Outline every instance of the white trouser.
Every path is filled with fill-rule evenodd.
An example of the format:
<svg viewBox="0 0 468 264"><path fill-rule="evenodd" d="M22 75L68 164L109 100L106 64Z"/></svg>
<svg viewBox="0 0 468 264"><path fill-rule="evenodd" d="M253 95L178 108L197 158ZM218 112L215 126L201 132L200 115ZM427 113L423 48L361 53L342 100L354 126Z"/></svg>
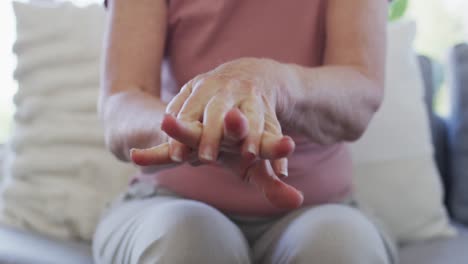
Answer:
<svg viewBox="0 0 468 264"><path fill-rule="evenodd" d="M230 217L203 203L174 196L157 195L141 199L133 199L119 203L112 208L101 221L94 236L93 249L96 264L193 264L266 263L285 264L289 263L328 264L385 264L396 263L391 243L373 223L357 209L347 205L333 204L300 209L281 217L271 218L258 218Z"/></svg>

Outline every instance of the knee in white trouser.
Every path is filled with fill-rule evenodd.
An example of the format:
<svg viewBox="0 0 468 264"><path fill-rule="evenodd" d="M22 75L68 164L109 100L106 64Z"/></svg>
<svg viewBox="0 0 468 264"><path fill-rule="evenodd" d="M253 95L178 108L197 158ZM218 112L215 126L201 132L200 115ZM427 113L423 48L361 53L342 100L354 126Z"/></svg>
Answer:
<svg viewBox="0 0 468 264"><path fill-rule="evenodd" d="M298 219L296 223L290 226L282 238L290 245L277 254L284 254L278 258L284 260L280 263L306 263L329 264L388 264L389 262L386 247L377 229L366 217L356 210L345 206L337 205L329 205L307 212Z"/></svg>
<svg viewBox="0 0 468 264"><path fill-rule="evenodd" d="M104 260L98 263L109 264L177 264L204 263L208 264L215 263L249 263L249 253L247 245L239 230L223 215L214 209L202 203L185 200L175 200L169 202L161 203L154 206L148 206L138 213L135 220L129 220L114 229L113 233L107 235L108 242L95 246L104 248L104 250L95 250L95 252L102 252L102 257L96 256Z"/></svg>
<svg viewBox="0 0 468 264"><path fill-rule="evenodd" d="M225 217L220 213L214 209L204 204L185 200L180 200L158 206L152 213L148 211L148 215L142 223L134 237L136 246L141 245L144 249L137 250L142 253L138 258L137 264L154 264L159 263L163 264L212 263L249 263L249 258L248 249L244 239L237 228ZM140 238L143 243L137 243Z"/></svg>

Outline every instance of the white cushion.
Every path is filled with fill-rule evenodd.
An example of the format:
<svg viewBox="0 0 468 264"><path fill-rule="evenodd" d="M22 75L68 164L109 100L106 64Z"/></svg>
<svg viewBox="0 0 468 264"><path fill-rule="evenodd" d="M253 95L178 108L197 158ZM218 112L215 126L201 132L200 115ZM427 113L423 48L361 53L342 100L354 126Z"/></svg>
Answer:
<svg viewBox="0 0 468 264"><path fill-rule="evenodd" d="M423 84L416 56L412 46L416 31L415 22L404 20L388 24L388 43L385 97L383 104L364 135L357 143L351 145L351 149L355 163L354 167L356 195L359 202L372 210L386 225L394 236L401 242L405 242L454 235L454 229L450 226L445 208L443 204L443 193L439 175L433 159L433 150L431 142L429 122L423 99Z"/></svg>
<svg viewBox="0 0 468 264"><path fill-rule="evenodd" d="M60 238L90 240L102 211L106 204L125 189L129 178L135 171L134 167L117 161L105 148L102 128L97 113L97 102L99 82L99 65L104 27L105 12L102 6L96 5L80 8L69 3L43 4L39 5L27 3L14 2L17 25L17 39L13 48L18 58L18 64L15 73L20 88L14 98L17 109L14 119L14 129L13 136L7 146L5 180L1 186L0 207L0 222L10 226L34 230L44 234Z"/></svg>

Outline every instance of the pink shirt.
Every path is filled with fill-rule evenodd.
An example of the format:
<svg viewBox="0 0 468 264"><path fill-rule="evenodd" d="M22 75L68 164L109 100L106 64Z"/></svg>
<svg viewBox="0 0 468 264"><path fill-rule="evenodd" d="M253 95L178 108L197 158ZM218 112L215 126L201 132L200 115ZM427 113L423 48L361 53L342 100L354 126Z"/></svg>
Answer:
<svg viewBox="0 0 468 264"><path fill-rule="evenodd" d="M325 41L324 16L326 0L297 0L293 1L275 0L266 1L254 0L169 0L168 32L166 47L166 58L163 69L162 81L163 98L169 99L177 93L182 85L197 75L208 71L225 62L241 57L267 57L281 62L294 63L311 67L322 65ZM281 213L279 209L272 207L255 187L245 183L237 176L220 167L209 165L193 167L187 164L151 175L139 175L139 178L170 190L185 197L207 203L223 211L242 215L265 216ZM304 205L310 205L338 201L349 194L351 187L351 160L344 143L325 147L314 144L303 136L290 134L298 146L289 160L289 176L285 181L304 193Z"/></svg>

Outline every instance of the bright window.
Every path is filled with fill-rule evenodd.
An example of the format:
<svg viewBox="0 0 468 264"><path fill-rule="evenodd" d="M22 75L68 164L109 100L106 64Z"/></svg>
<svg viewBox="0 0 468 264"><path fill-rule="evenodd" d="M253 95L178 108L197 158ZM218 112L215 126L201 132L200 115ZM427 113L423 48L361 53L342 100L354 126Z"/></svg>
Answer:
<svg viewBox="0 0 468 264"><path fill-rule="evenodd" d="M10 129L11 119L14 109L12 101L12 98L17 88L17 84L14 81L12 75L16 62L12 52L12 44L15 37L14 30L14 25L13 12L10 1L0 1L0 33L3 35L0 42L0 143L5 140Z"/></svg>
<svg viewBox="0 0 468 264"><path fill-rule="evenodd" d="M415 42L415 46L418 52L434 59L443 66L446 64L448 50L455 44L468 41L468 13L465 11L468 10L468 1L464 0L410 0L410 6L408 16L416 20L418 29L418 34ZM442 67L439 76L441 77L440 82L441 87L435 97L435 104L436 110L440 115L445 116L449 115L450 105L447 86L447 76L443 77L444 73Z"/></svg>

